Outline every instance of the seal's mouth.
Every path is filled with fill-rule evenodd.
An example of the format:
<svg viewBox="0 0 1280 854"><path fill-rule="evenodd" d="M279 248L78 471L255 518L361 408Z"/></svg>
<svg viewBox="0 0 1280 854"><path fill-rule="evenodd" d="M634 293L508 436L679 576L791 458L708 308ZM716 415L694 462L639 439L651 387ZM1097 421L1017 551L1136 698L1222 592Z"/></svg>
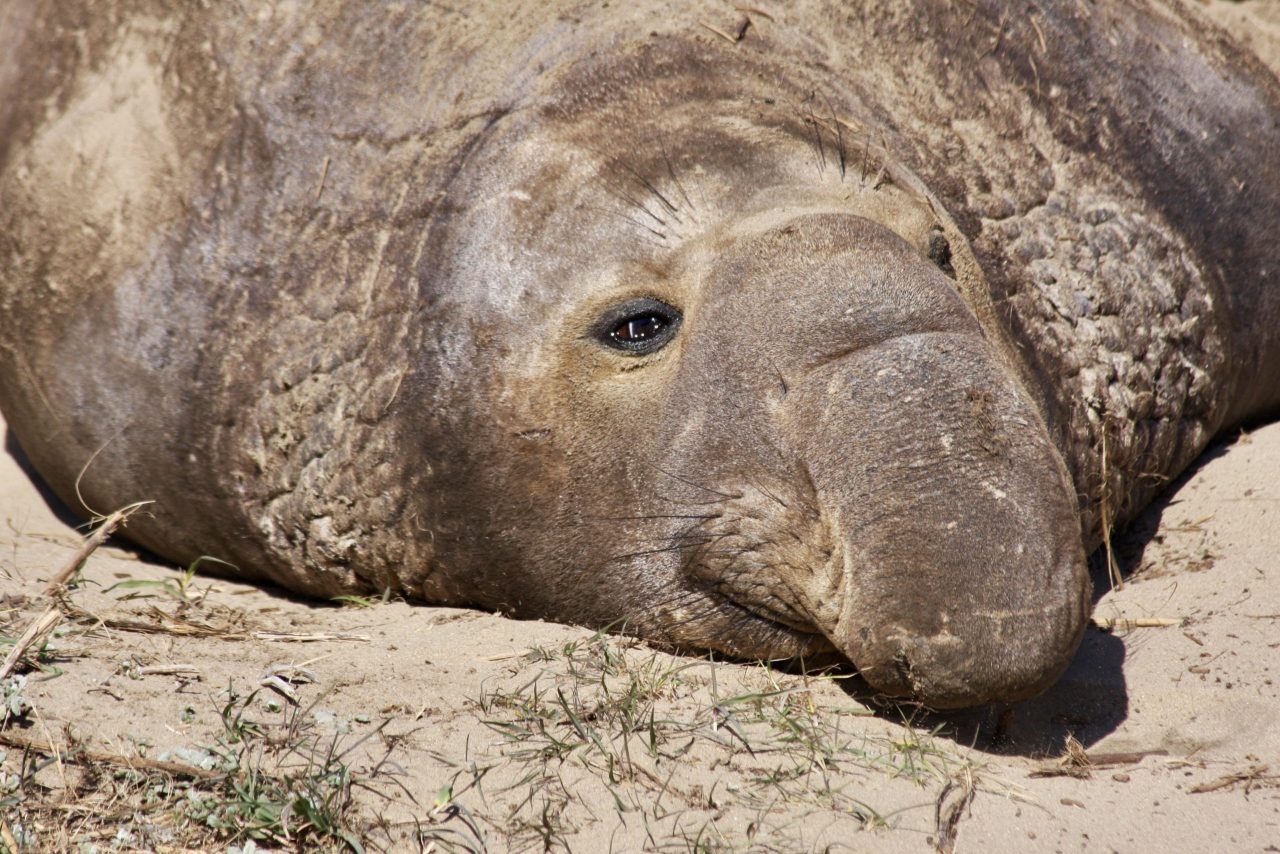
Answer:
<svg viewBox="0 0 1280 854"><path fill-rule="evenodd" d="M750 657L766 661L779 661L802 658L820 654L840 655L839 650L824 633L812 624L802 622L789 615L780 614L767 607L739 601L725 594L717 593L716 598L731 610L733 622L744 630L743 635L750 638L761 652Z"/></svg>
<svg viewBox="0 0 1280 854"><path fill-rule="evenodd" d="M694 581L695 597L678 610L667 613L663 619L667 625L663 632L675 647L690 650L714 650L740 660L779 663L792 661L825 665L849 660L820 628L796 613L705 581Z"/></svg>
<svg viewBox="0 0 1280 854"><path fill-rule="evenodd" d="M716 593L725 603L764 624L798 636L810 636L826 639L826 635L812 622L791 612L785 612L773 607L768 603L757 603L735 599L731 594Z"/></svg>
<svg viewBox="0 0 1280 854"><path fill-rule="evenodd" d="M682 585L700 599L711 620L703 623L703 629L715 628L702 636L702 646L717 649L740 658L774 661L822 656L837 659L845 657L824 626L823 610L831 623L839 612L838 591L843 588L844 558L829 521L818 509L809 478L802 475L790 482L719 485L717 511L677 534L674 541L698 544L681 565ZM828 579L823 592L829 593L825 606L815 601L814 580ZM684 634L680 626L673 626L675 633ZM672 614L678 624L681 615Z"/></svg>

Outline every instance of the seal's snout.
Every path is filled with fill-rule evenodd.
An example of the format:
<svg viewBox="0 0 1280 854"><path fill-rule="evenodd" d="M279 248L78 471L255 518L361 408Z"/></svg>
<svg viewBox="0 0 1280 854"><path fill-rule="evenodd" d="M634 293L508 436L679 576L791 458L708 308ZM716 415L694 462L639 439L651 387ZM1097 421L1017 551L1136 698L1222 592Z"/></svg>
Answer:
<svg viewBox="0 0 1280 854"><path fill-rule="evenodd" d="M831 642L853 661L872 687L888 695L912 698L939 709L1026 698L1045 689L1067 666L1083 634L1091 597L1073 490L1064 465L1033 403L938 269L894 239L863 231L853 251L841 247L839 237L851 224L832 218L797 222L795 232L811 249L803 260L806 279L801 291L840 296L850 308L824 315L839 319L825 333L831 342L824 357L799 350L800 379L780 406L781 428L812 474L818 503L843 561L843 579L834 586L825 572L812 581L804 608ZM876 256L859 253L872 246Z"/></svg>
<svg viewBox="0 0 1280 854"><path fill-rule="evenodd" d="M789 489L719 489L713 497L724 504L714 535L687 564L699 585L710 586L756 620L755 635L716 642L755 654L793 654L797 643L815 647L823 636L854 663L874 689L942 709L1023 698L1042 691L1067 666L1083 634L1090 598L1073 486L1037 409L950 281L924 253L888 229L854 216L802 216L740 242L719 258L709 291L716 295L687 327L698 338L683 366L695 381L680 406L689 411L715 406L717 424L733 425L717 443L728 483L759 484L755 471L773 472ZM710 384L703 378L723 375L725 354L735 354L738 383ZM789 309L760 315L760 292L766 289ZM744 328L766 331L746 354L739 343ZM755 291L735 286L751 279Z"/></svg>
<svg viewBox="0 0 1280 854"><path fill-rule="evenodd" d="M845 564L838 619L820 628L854 662L871 686L890 696L910 697L938 710L1026 698L1042 691L1066 668L1080 640L1089 609L1089 584L1070 482L1043 425L1015 383L1003 375L980 338L907 336L858 354L837 367L808 402L823 424L806 448L822 506L837 522Z"/></svg>

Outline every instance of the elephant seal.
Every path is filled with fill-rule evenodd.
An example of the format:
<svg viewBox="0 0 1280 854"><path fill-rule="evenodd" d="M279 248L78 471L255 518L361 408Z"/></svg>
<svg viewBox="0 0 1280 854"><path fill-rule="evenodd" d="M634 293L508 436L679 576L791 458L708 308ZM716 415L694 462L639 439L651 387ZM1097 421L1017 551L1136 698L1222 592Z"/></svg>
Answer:
<svg viewBox="0 0 1280 854"><path fill-rule="evenodd" d="M1045 2L1021 16L997 2L796 2L743 12L721 5L485 2L464 10L411 3L268 3L249 16L231 5L15 0L0 16L0 407L35 467L70 505L105 510L143 499L156 502L128 536L177 562L213 554L242 575L318 596L366 590L625 630L662 643L767 659L846 655L875 689L942 709L1033 695L1058 677L1080 641L1091 601L1085 558L1104 526L1127 520L1222 430L1280 406L1280 146L1280 82L1179 4Z"/></svg>

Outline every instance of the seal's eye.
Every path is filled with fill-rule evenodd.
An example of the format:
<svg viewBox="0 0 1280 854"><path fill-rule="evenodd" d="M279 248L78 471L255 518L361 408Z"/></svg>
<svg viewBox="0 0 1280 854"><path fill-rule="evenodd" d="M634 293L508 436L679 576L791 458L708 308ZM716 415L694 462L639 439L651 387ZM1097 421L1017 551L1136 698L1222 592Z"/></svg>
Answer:
<svg viewBox="0 0 1280 854"><path fill-rule="evenodd" d="M611 308L595 326L595 337L608 347L633 355L645 355L659 350L673 339L681 321L681 314L677 309L663 302L648 297L627 302Z"/></svg>
<svg viewBox="0 0 1280 854"><path fill-rule="evenodd" d="M666 327L666 320L655 314L644 314L624 320L611 332L611 336L614 340L631 344L649 340L660 334Z"/></svg>

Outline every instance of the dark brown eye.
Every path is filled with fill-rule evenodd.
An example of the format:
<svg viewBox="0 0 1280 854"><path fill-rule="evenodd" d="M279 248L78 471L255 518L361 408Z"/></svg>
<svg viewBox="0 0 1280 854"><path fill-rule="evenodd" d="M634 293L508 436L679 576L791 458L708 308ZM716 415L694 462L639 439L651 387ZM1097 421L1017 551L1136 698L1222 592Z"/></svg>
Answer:
<svg viewBox="0 0 1280 854"><path fill-rule="evenodd" d="M657 351L673 339L681 321L681 316L678 310L663 302L648 298L643 298L626 302L611 309L596 325L596 337L605 345L629 354L642 355Z"/></svg>
<svg viewBox="0 0 1280 854"><path fill-rule="evenodd" d="M610 333L612 338L617 341L632 344L650 340L658 336L667 325L666 319L655 314L645 314L624 320Z"/></svg>

